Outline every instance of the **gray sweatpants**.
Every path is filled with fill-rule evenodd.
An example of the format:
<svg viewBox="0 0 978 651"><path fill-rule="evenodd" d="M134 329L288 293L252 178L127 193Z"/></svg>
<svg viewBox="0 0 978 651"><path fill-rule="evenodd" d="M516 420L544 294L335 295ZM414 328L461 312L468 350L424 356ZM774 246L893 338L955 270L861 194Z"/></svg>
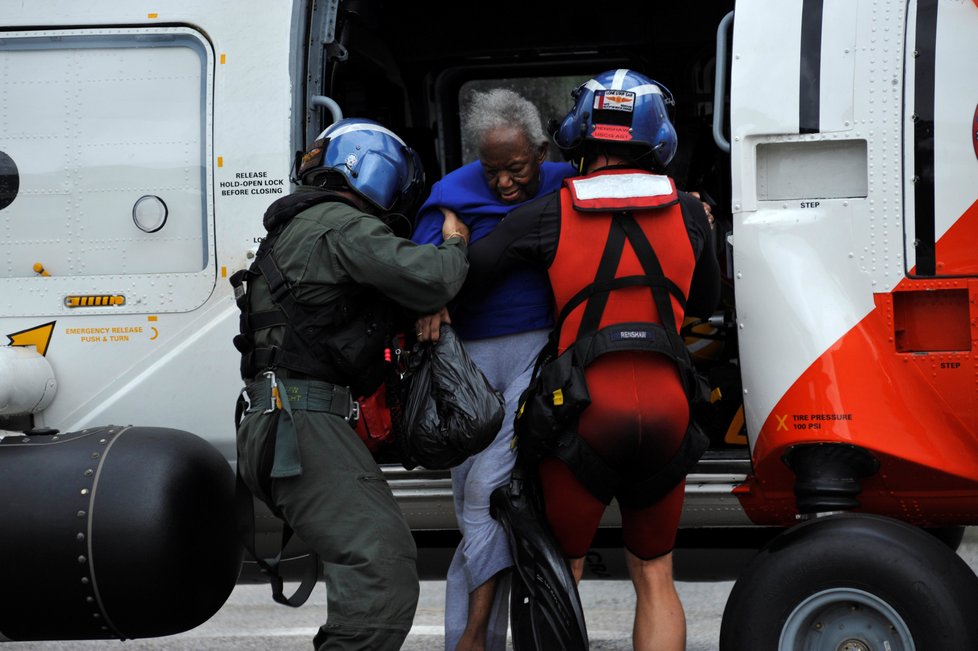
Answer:
<svg viewBox="0 0 978 651"><path fill-rule="evenodd" d="M496 574L512 566L512 559L505 533L500 524L489 515L489 501L492 491L508 482L515 462L515 450L513 446L513 421L519 397L529 382L536 356L547 341L549 330L537 330L529 332L464 342L466 351L495 389L504 395L506 414L502 427L491 446L451 470L456 514L463 538L455 553L447 575L445 619L445 651L454 651L465 627L468 615L468 594ZM491 613L486 651L505 651L508 622L509 576L500 577Z"/></svg>

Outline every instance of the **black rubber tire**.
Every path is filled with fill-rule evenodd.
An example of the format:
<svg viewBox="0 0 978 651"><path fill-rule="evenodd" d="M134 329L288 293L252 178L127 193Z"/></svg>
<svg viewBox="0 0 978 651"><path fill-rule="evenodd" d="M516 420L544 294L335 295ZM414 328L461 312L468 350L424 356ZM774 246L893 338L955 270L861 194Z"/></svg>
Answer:
<svg viewBox="0 0 978 651"><path fill-rule="evenodd" d="M978 619L972 611L978 600L978 578L961 558L935 537L906 523L874 515L842 514L806 522L785 532L760 551L739 576L727 600L720 631L720 651L835 651L839 648L884 648L877 639L876 646L842 645L840 640L859 639L861 623L878 636L887 628L904 639L889 642L893 651L965 650L978 648ZM864 606L848 598L853 596L865 600ZM787 630L788 637L782 643L781 636Z"/></svg>
<svg viewBox="0 0 978 651"><path fill-rule="evenodd" d="M943 527L925 529L928 533L935 537L943 543L949 548L954 551L958 549L963 540L967 527L963 526L947 526Z"/></svg>

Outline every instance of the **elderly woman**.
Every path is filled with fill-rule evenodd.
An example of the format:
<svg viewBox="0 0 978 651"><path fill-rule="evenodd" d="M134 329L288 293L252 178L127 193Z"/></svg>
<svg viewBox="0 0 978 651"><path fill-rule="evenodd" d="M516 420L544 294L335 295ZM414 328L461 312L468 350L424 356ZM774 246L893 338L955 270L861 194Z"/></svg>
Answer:
<svg viewBox="0 0 978 651"><path fill-rule="evenodd" d="M463 291L451 305L451 323L465 343L467 352L505 399L508 416L491 446L452 470L456 516L463 536L447 575L445 635L446 651L504 650L506 643L509 575L512 559L504 530L489 514L489 500L493 489L508 483L515 460L512 419L519 396L528 384L536 356L545 343L553 323L551 291L548 276L535 270L520 270L499 278L488 293L467 301ZM414 240L420 243L441 243L443 213L453 213L469 227L473 242L491 232L508 212L522 203L558 190L563 178L575 174L570 164L546 162L548 143L537 109L532 103L511 90L495 89L485 93L477 93L462 123L478 144L479 159L452 172L434 185L430 196L419 211ZM449 319L448 310L418 320L418 337L423 340L436 339L440 323Z"/></svg>

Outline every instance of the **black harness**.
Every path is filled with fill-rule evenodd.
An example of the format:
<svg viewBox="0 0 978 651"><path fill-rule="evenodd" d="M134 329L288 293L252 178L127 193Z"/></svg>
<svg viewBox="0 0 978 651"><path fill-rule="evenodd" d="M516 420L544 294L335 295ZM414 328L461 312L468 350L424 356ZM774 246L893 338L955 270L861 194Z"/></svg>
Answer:
<svg viewBox="0 0 978 651"><path fill-rule="evenodd" d="M561 310L547 344L538 358L528 393L522 397L517 415L518 434L525 409L544 398L552 411L558 413L555 429L548 441L549 453L564 461L582 484L594 495L608 505L616 496L620 504L640 508L657 501L683 480L708 447L709 440L692 418L679 448L671 460L653 475L637 481L622 476L575 432L577 416L590 402L582 370L603 354L619 351L641 351L662 354L676 362L687 398L691 404L707 399L705 388L696 371L678 329L662 325L675 322L671 296L685 307L686 298L681 289L664 275L659 259L631 211L613 212L609 233L594 280L574 295ZM610 293L616 290L636 286L648 286L662 323L628 322L599 327ZM562 327L569 314L583 303L584 311L575 341L562 353L555 357ZM643 269L643 274L614 278L627 242L631 245ZM543 387L547 364L562 369L558 375L572 377L563 387ZM542 433L524 429L524 436L539 437ZM563 408L564 418L558 415Z"/></svg>

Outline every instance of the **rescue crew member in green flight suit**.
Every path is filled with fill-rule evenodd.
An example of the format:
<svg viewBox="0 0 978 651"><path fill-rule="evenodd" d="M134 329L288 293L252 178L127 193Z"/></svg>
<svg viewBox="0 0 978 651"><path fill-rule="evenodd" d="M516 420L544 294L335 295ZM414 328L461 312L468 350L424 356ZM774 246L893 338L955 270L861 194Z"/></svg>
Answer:
<svg viewBox="0 0 978 651"><path fill-rule="evenodd" d="M346 118L325 129L306 154L299 170L300 190L271 204L263 220L268 233L257 253L255 264L234 283L242 314L241 334L236 338L249 405L237 433L239 474L248 488L286 522L324 561L329 617L313 640L317 651L398 650L411 627L419 593L415 545L408 526L374 458L351 426L355 396L369 395L384 381L390 369L384 353L399 309L427 315L453 298L465 279L468 230L464 225L445 233L441 246L419 245L395 235L382 219L394 211L408 211L423 187L423 173L417 156L397 135L371 120Z"/></svg>

